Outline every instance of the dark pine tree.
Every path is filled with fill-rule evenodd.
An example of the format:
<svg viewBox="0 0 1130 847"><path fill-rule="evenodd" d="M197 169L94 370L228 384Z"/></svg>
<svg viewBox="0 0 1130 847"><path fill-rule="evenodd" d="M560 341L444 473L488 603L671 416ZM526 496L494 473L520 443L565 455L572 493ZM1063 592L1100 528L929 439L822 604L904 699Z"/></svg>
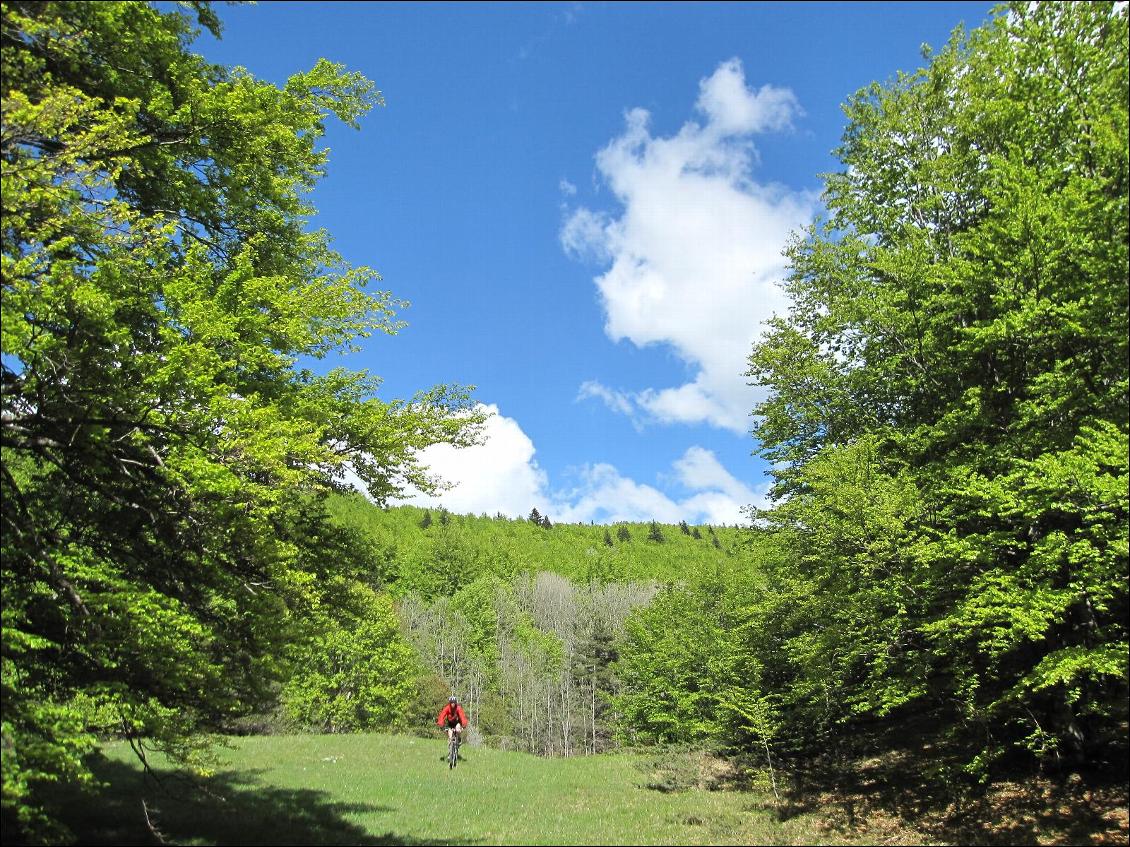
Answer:
<svg viewBox="0 0 1130 847"><path fill-rule="evenodd" d="M616 690L616 682L611 667L618 657L613 641L613 634L604 620L594 620L592 629L578 640L570 670L577 690L582 693L586 706L586 718L583 724L588 752L596 754L612 747L612 716L609 705L609 700Z"/></svg>

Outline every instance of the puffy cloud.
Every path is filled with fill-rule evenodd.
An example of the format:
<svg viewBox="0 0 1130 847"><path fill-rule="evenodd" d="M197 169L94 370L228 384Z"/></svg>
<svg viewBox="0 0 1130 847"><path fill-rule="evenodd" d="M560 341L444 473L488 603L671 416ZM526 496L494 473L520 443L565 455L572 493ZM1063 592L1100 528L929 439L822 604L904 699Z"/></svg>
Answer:
<svg viewBox="0 0 1130 847"><path fill-rule="evenodd" d="M752 504L765 506L767 486L758 493L735 478L724 468L711 451L694 445L673 464L676 480L691 493L681 498L674 498L652 486L639 483L622 475L611 465L599 464L586 467L582 472L580 485L572 490L559 493L554 506L561 521L570 522L658 521L664 523L676 523L682 520L694 523L731 524L744 522L743 508Z"/></svg>
<svg viewBox="0 0 1130 847"><path fill-rule="evenodd" d="M683 518L678 504L654 487L636 482L621 475L614 466L606 464L598 464L584 467L581 473L581 484L570 491L559 493L552 507L559 521L573 523L657 520L662 523L676 523Z"/></svg>
<svg viewBox="0 0 1130 847"><path fill-rule="evenodd" d="M739 60L735 58L721 64L712 76L700 82L700 94L696 107L708 117L708 126L717 132L727 134L755 133L791 128L793 116L803 114L793 93L786 89L764 84L756 93L746 87L743 69Z"/></svg>
<svg viewBox="0 0 1130 847"><path fill-rule="evenodd" d="M728 497L745 505L756 503L760 505L764 505L765 493L757 494L727 471L712 452L694 445L673 465L682 483L688 488L701 491L715 489Z"/></svg>
<svg viewBox="0 0 1130 847"><path fill-rule="evenodd" d="M672 138L651 136L648 111L636 109L627 112L625 130L596 155L597 170L623 208L618 218L580 207L566 217L559 238L568 255L610 265L595 281L605 310L605 332L612 340L628 339L637 345L666 344L697 371L694 380L682 386L652 388L624 396L640 415L664 422L707 423L742 433L756 398L742 376L751 345L765 320L787 306L778 284L786 269L782 251L789 236L812 219L817 200L812 194L756 182L752 176L756 155L750 136L758 132L787 129L800 110L790 90L765 86L755 91L746 86L741 64L735 59L721 64L712 76L702 81L696 106L706 123L687 122Z"/></svg>
<svg viewBox="0 0 1130 847"><path fill-rule="evenodd" d="M535 449L533 443L515 420L501 415L496 405L482 406L490 415L485 425L483 443L477 446L458 449L446 444L434 445L424 450L420 457L432 472L453 487L435 496L414 492L406 501L416 505L431 507L441 505L456 513L501 513L514 517L526 515L532 505L542 500L547 481L546 476L534 459Z"/></svg>
<svg viewBox="0 0 1130 847"><path fill-rule="evenodd" d="M634 407L631 397L623 392L610 389L597 381L586 381L580 387L577 398L579 400L594 398L600 399L612 410L625 415L632 415Z"/></svg>
<svg viewBox="0 0 1130 847"><path fill-rule="evenodd" d="M546 473L536 464L534 443L515 420L501 415L496 405L482 407L491 414L485 426L483 444L461 449L439 444L424 450L421 457L432 471L452 486L437 496L411 492L407 503L434 508L441 505L454 513L502 513L512 517L524 516L535 506L556 522L607 523L618 521L645 521L731 524L743 521L742 508L752 503L764 504L765 497L732 476L711 452L695 445L673 464L669 477L688 493L676 498L655 487L624 476L611 464L600 463L583 466L573 488L551 491Z"/></svg>

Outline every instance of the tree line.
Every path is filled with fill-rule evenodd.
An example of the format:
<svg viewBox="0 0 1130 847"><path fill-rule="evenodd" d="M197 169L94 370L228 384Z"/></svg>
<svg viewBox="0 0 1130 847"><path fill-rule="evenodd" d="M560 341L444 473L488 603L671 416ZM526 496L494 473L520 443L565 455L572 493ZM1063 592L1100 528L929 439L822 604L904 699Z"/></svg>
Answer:
<svg viewBox="0 0 1130 847"><path fill-rule="evenodd" d="M542 521L453 514L412 507L382 508L356 494L331 496L322 506L332 515L333 542L323 555L354 563L356 577L336 582L333 607L304 609L307 637L290 643L289 675L276 701L236 726L262 731L308 730L338 732L392 728L428 732L440 704L454 692L472 715L471 740L550 757L602 752L624 740L615 722L614 698L620 691L615 665L618 647L633 610L646 605L663 587L725 570L734 574L748 566L749 537L737 529L708 527L700 538L668 526L671 542L653 542L644 530L659 529L658 523L619 525L627 538L610 551L602 540L607 527L556 524L549 540ZM727 538L728 550L702 540Z"/></svg>

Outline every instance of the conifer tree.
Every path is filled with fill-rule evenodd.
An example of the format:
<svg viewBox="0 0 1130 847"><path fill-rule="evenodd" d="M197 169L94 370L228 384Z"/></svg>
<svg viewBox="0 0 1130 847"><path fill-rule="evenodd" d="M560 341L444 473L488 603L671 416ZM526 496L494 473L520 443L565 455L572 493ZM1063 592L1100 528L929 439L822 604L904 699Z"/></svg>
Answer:
<svg viewBox="0 0 1130 847"><path fill-rule="evenodd" d="M577 689L583 694L583 709L586 714L586 745L589 753L595 754L606 750L612 743L611 717L609 700L616 691L616 680L611 665L619 658L614 645L613 635L604 619L598 618L593 621L592 627L576 644L570 669Z"/></svg>

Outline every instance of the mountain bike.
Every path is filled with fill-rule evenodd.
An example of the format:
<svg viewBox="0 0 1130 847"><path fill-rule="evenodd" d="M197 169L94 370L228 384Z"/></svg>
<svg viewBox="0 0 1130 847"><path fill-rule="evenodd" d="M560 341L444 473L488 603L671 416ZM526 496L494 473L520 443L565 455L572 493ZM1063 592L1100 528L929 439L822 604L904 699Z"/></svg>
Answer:
<svg viewBox="0 0 1130 847"><path fill-rule="evenodd" d="M454 769L458 761L461 733L451 730L449 740L449 747L447 761L448 759L449 769Z"/></svg>

